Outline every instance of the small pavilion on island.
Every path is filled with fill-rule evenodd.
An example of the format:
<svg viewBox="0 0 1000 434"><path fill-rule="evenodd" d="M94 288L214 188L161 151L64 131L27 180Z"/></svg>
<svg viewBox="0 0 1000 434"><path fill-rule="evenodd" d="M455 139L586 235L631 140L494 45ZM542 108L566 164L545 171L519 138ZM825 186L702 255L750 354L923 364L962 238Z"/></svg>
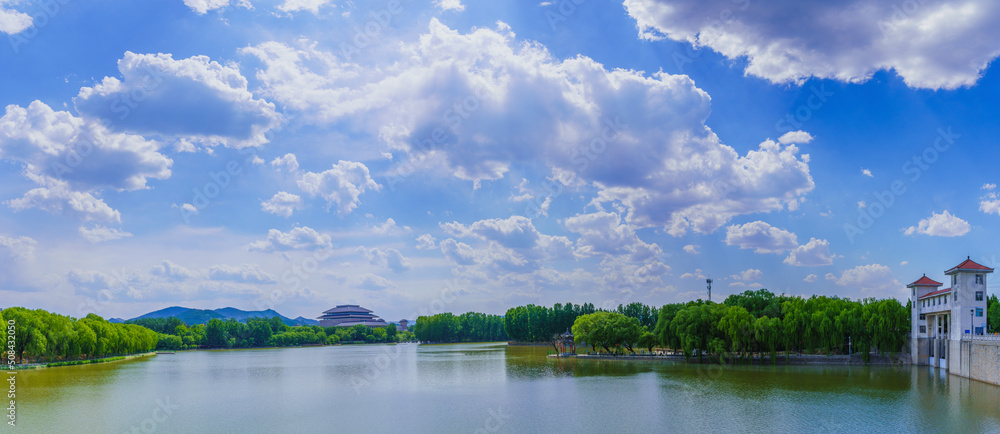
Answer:
<svg viewBox="0 0 1000 434"><path fill-rule="evenodd" d="M563 357L568 356L575 355L575 343L574 336L568 328L565 333L561 335L557 342L557 346L559 350L559 356Z"/></svg>

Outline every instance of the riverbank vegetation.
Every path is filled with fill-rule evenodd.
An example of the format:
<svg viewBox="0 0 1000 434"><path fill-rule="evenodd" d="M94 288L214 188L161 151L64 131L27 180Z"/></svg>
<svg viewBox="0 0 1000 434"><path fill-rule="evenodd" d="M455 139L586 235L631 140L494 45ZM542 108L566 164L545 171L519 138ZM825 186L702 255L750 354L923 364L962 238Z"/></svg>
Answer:
<svg viewBox="0 0 1000 434"><path fill-rule="evenodd" d="M13 350L18 364L63 362L121 356L152 351L156 346L158 339L156 332L137 325L110 323L94 313L78 319L41 310L31 310L19 307L12 307L0 311L0 320L5 324L13 320L13 332L15 337Z"/></svg>
<svg viewBox="0 0 1000 434"><path fill-rule="evenodd" d="M456 316L451 313L443 313L430 316L422 316L418 317L413 330L414 335L417 340L424 342L449 343L460 342L484 342L507 341L509 337L506 331L503 317L499 316L473 312L469 312Z"/></svg>

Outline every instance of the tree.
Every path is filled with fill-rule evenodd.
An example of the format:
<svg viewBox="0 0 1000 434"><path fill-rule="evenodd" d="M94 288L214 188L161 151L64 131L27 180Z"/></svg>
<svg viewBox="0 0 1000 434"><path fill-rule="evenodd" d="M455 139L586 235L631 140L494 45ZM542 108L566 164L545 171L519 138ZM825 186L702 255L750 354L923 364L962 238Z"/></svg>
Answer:
<svg viewBox="0 0 1000 434"><path fill-rule="evenodd" d="M226 328L225 323L217 318L212 318L205 326L205 345L209 347L213 347L217 348L222 347L227 347L229 344L229 338L226 333Z"/></svg>

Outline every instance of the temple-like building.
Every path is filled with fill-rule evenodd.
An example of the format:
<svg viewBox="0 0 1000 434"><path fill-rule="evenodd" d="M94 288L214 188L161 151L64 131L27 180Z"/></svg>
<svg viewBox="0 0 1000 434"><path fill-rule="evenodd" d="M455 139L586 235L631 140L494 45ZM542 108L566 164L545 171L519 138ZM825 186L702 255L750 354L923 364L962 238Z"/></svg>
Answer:
<svg viewBox="0 0 1000 434"><path fill-rule="evenodd" d="M322 316L318 318L321 327L350 327L356 325L362 325L370 327L386 327L390 325L375 315L374 316L372 311L356 305L339 305L334 308L324 311Z"/></svg>

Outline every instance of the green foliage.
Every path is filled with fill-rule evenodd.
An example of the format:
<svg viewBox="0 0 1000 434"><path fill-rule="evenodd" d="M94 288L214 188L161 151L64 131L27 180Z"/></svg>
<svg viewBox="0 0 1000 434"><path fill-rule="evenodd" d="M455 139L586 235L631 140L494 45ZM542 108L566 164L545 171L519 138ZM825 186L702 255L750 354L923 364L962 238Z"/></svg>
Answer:
<svg viewBox="0 0 1000 434"><path fill-rule="evenodd" d="M134 324L142 326L158 333L169 334L173 332L176 328L176 327L185 324L181 320L176 317L169 317L165 318L142 318L125 321L126 324Z"/></svg>
<svg viewBox="0 0 1000 434"><path fill-rule="evenodd" d="M3 319L15 321L16 336L14 349L18 363L39 362L54 362L147 352L155 348L158 341L157 333L145 328L131 324L113 324L94 314L78 320L67 316L55 314L42 310L31 310L19 307L11 307L0 312Z"/></svg>
<svg viewBox="0 0 1000 434"><path fill-rule="evenodd" d="M586 303L582 305L578 305L570 303L562 304L557 303L551 308L533 305L521 306L508 309L503 319L504 331L510 340L525 342L536 342L549 341L553 335L563 333L572 327L576 318L582 315L596 312L593 304Z"/></svg>
<svg viewBox="0 0 1000 434"><path fill-rule="evenodd" d="M416 340L427 342L478 342L505 341L509 339L505 328L504 319L499 316L473 312L469 312L458 316L448 313L443 313L430 316L419 316L413 328L413 334Z"/></svg>
<svg viewBox="0 0 1000 434"><path fill-rule="evenodd" d="M700 300L684 304L673 304L662 306L654 333L663 347L683 350L686 357L710 354L723 359L730 356L745 358L754 354L769 353L773 363L778 351L808 353L845 354L850 347L861 352L862 357L867 361L872 351L896 353L904 346L909 335L910 310L894 299L853 301L836 297L815 296L805 299L798 297L775 296L764 289L730 296L723 304L705 303ZM781 309L775 310L776 302Z"/></svg>
<svg viewBox="0 0 1000 434"><path fill-rule="evenodd" d="M647 329L641 325L638 319L615 312L605 312L601 311L577 317L572 328L574 339L577 343L588 343L594 348L599 347L609 352L616 351L621 347L634 354L633 347Z"/></svg>
<svg viewBox="0 0 1000 434"><path fill-rule="evenodd" d="M989 333L1000 333L1000 303L996 295L992 295L988 298L987 305L987 326Z"/></svg>

